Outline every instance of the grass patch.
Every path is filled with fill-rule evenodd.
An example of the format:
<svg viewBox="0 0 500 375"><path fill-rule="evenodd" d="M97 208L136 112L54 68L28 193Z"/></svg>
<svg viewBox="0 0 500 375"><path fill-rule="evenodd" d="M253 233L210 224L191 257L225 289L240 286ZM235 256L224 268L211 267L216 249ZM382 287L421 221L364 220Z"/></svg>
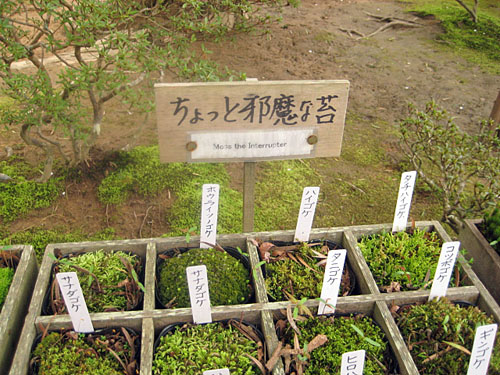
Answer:
<svg viewBox="0 0 500 375"><path fill-rule="evenodd" d="M11 234L4 234L4 236L0 236L0 245L4 245L25 244L33 246L39 265L41 263L45 249L48 244L55 243L80 242L89 241L100 241L117 239L112 228L108 228L91 235L79 232L73 232L65 233L64 229L56 230L49 230L41 228L32 228L27 230L18 232Z"/></svg>
<svg viewBox="0 0 500 375"><path fill-rule="evenodd" d="M12 178L12 181L5 183L0 183L0 216L6 223L14 220L20 216L24 215L35 209L48 207L55 201L62 190L61 178L53 178L45 183L41 183L31 180L34 176L37 169L31 166L15 157L12 157L5 161L0 161L0 172L5 174Z"/></svg>
<svg viewBox="0 0 500 375"><path fill-rule="evenodd" d="M488 71L494 74L500 74L500 11L498 8L498 2L495 7L490 1L480 1L480 8L478 11L478 23L475 24L468 13L454 1L411 1L410 11L416 12L420 16L435 16L440 22L445 32L438 37L463 57L474 64L478 64Z"/></svg>

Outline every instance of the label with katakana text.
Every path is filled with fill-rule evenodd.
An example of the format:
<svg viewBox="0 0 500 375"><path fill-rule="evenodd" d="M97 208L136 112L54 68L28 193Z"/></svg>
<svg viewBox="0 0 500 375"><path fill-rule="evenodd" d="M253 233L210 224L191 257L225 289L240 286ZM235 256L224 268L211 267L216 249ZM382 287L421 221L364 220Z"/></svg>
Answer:
<svg viewBox="0 0 500 375"><path fill-rule="evenodd" d="M330 250L328 253L324 276L323 283L318 310L318 315L327 314L331 314L335 312L335 308L339 292L347 251L343 249L341 250Z"/></svg>
<svg viewBox="0 0 500 375"><path fill-rule="evenodd" d="M429 297L429 301L435 298L445 297L446 293L459 249L460 247L460 242L456 241L457 242L447 242L443 244L433 281Z"/></svg>
<svg viewBox="0 0 500 375"><path fill-rule="evenodd" d="M191 153L192 160L203 160L248 159L253 160L275 158L273 157L282 158L292 157L296 158L308 156L312 153L314 146L308 143L308 137L314 135L315 129L296 129L292 130L268 130L248 131L214 132L190 133L190 141L196 143L196 147Z"/></svg>
<svg viewBox="0 0 500 375"><path fill-rule="evenodd" d="M230 372L228 368L222 368L224 369L208 370L203 372L203 375L230 375Z"/></svg>
<svg viewBox="0 0 500 375"><path fill-rule="evenodd" d="M205 265L195 266L187 267L186 270L193 320L195 324L212 323L212 321L209 292L208 283L207 270Z"/></svg>
<svg viewBox="0 0 500 375"><path fill-rule="evenodd" d="M304 187L298 218L295 233L295 240L298 241L305 242L309 241L310 232L312 227L314 217L320 189L319 187Z"/></svg>
<svg viewBox="0 0 500 375"><path fill-rule="evenodd" d="M219 184L204 184L202 188L201 226L200 235L200 248L210 248L215 246L216 242L219 195Z"/></svg>
<svg viewBox="0 0 500 375"><path fill-rule="evenodd" d="M392 232L404 231L406 227L411 205L412 197L416 179L417 171L413 171L409 172L405 172L402 174L396 207L394 217Z"/></svg>
<svg viewBox="0 0 500 375"><path fill-rule="evenodd" d="M479 326L476 330L471 356L468 369L467 375L486 375L488 370L489 363L493 348L498 325L496 324Z"/></svg>
<svg viewBox="0 0 500 375"><path fill-rule="evenodd" d="M365 359L365 350L360 350L356 351L348 352L342 355L341 366L341 375L359 375L363 374L364 365Z"/></svg>
<svg viewBox="0 0 500 375"><path fill-rule="evenodd" d="M65 304L72 322L74 331L81 333L87 333L94 332L93 326L87 307L80 285L76 272L66 272L62 273L57 273L56 278L63 296Z"/></svg>

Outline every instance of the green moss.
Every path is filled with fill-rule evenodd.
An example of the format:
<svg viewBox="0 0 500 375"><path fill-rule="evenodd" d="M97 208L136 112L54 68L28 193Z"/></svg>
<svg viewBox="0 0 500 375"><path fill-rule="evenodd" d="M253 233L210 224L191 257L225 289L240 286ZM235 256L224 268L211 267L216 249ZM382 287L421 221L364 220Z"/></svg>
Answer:
<svg viewBox="0 0 500 375"><path fill-rule="evenodd" d="M86 374L101 375L116 375L123 374L124 370L120 363L114 355L118 356L121 362L127 365L132 361L129 343L123 335L115 332L111 336L98 333L94 335L80 335L68 332L64 334L53 332L47 335L37 346L32 354L32 362L36 362L38 366L38 375L82 375ZM131 365L132 372L137 366Z"/></svg>
<svg viewBox="0 0 500 375"><path fill-rule="evenodd" d="M388 367L386 354L387 350L387 344L384 333L380 327L374 323L372 319L361 315L356 316L318 317L296 322L301 332L299 339L301 349L315 337L320 334L326 335L328 339L326 344L312 351L306 365L305 375L323 375L340 373L341 358L343 353L351 351L362 350L366 351L365 365L363 374L367 375L374 374L388 374L381 365ZM290 330L285 336L287 341L293 348L293 331Z"/></svg>
<svg viewBox="0 0 500 375"><path fill-rule="evenodd" d="M109 310L116 310L120 311L133 309L140 299L141 294L137 282L137 275L140 271L141 267L139 257L119 251L113 252L104 252L102 249L94 252L90 252L68 258L59 259L57 263L57 272L76 272L81 285L82 291L85 297L89 312L101 312ZM124 262L128 262L135 270L135 275L127 269ZM61 297L58 304L62 310L57 313L65 310L64 304Z"/></svg>
<svg viewBox="0 0 500 375"><path fill-rule="evenodd" d="M299 300L303 298L320 298L325 267L316 265L321 259L314 258L313 250L326 254L321 250L321 246L311 248L305 244L302 244L294 255L298 255L308 264L310 268L304 266L287 257L276 261L272 261L266 264L266 276L265 281L267 293L276 301L281 301L288 300L285 291L296 299ZM341 286L339 293L340 296L349 291L352 285L348 282L347 271L345 266Z"/></svg>
<svg viewBox="0 0 500 375"><path fill-rule="evenodd" d="M210 298L212 306L224 305L232 305L242 303L248 298L251 293L250 278L249 272L240 261L228 254L212 249L193 249L171 258L165 259L159 270L158 292L160 301L166 306L175 296L174 307L190 307L189 293L187 284L186 267L205 264L207 270Z"/></svg>
<svg viewBox="0 0 500 375"><path fill-rule="evenodd" d="M14 273L14 269L7 267L2 267L4 268L0 268L0 311L6 299L11 284L13 279Z"/></svg>
<svg viewBox="0 0 500 375"><path fill-rule="evenodd" d="M362 237L358 244L361 251L377 283L381 289L390 286L392 282L397 282L401 286L401 290L411 290L431 286L428 280L432 280L435 272L436 265L439 259L441 248L441 242L435 232L428 232L417 229L411 234L404 232L399 232L394 234L385 232L380 234ZM428 272L430 273L426 280L426 276Z"/></svg>
<svg viewBox="0 0 500 375"><path fill-rule="evenodd" d="M402 334L410 348L412 356L421 374L429 374L442 375L463 373L463 369L468 367L470 356L458 349L452 348L443 341L451 342L472 350L476 326L495 323L493 319L487 316L476 307L462 307L453 304L442 298L420 305L406 306L399 311L395 317ZM495 348L490 363L489 374L500 374L500 333L497 333ZM442 353L430 361L426 361L431 355Z"/></svg>
<svg viewBox="0 0 500 375"><path fill-rule="evenodd" d="M490 10L486 3L482 1L479 2L481 7L478 12L478 23L474 23L471 17L466 10L453 1L434 1L430 2L421 2L410 9L423 16L432 15L439 19L445 32L438 37L442 40L446 42L448 46L473 63L479 64L496 75L500 73L500 45L498 42L500 39L500 14Z"/></svg>
<svg viewBox="0 0 500 375"><path fill-rule="evenodd" d="M57 198L61 190L61 178L53 178L45 183L39 183L29 179L33 177L33 171L38 169L29 166L29 165L15 158L11 158L7 161L0 161L0 172L6 174L14 180L7 183L0 183L0 215L6 222L10 222L21 216L26 214L35 209L49 207Z"/></svg>
<svg viewBox="0 0 500 375"><path fill-rule="evenodd" d="M0 245L23 244L28 244L33 246L39 265L41 263L46 246L50 243L80 242L85 241L93 241L112 240L116 238L113 228L107 228L94 234L87 234L80 232L68 232L66 233L64 229L50 230L42 228L36 227L27 230L18 232L11 234L6 233L3 238L0 238Z"/></svg>
<svg viewBox="0 0 500 375"><path fill-rule="evenodd" d="M154 354L153 365L153 375L163 374L180 375L199 375L205 370L223 368L229 368L231 374L247 375L254 374L262 374L246 354L258 359L257 342L249 339L238 330L231 325L220 323L213 323L204 325L194 325L188 324L162 337Z"/></svg>
<svg viewBox="0 0 500 375"><path fill-rule="evenodd" d="M494 249L500 254L500 208L498 206L489 213L484 216L484 221L482 226L484 230L483 229L483 233L485 237Z"/></svg>

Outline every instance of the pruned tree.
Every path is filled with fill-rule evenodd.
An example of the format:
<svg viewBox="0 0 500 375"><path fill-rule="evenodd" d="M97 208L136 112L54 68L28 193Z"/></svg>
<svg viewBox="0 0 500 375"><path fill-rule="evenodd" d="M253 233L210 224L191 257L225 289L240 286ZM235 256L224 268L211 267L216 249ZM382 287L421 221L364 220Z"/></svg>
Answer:
<svg viewBox="0 0 500 375"><path fill-rule="evenodd" d="M441 220L449 224L455 229L459 227L464 218L481 215L500 199L500 140L495 133L500 130L500 124L495 124L491 121L482 121L476 134L471 134L461 131L447 112L437 107L434 102L429 102L424 111L419 111L413 105L409 106L410 116L400 123L400 136L402 148L412 165L418 172L419 176L436 196L440 199L443 211Z"/></svg>
<svg viewBox="0 0 500 375"><path fill-rule="evenodd" d="M7 126L18 129L24 142L42 149L46 156L45 170L41 180L47 180L51 174L53 161L58 152L68 163L77 164L89 158L89 151L99 136L104 118L106 104L115 97L142 111L150 111L153 107L145 91L164 70L169 69L182 76L194 76L202 80L216 79L218 71L215 65L194 52L193 42L200 39L218 40L231 31L245 31L269 18L258 13L255 4L247 0L171 0L167 1L99 0L1 0L0 8L0 94L11 99L11 104L0 112L0 121ZM279 0L257 2L276 4ZM60 141L62 133L70 142Z"/></svg>
<svg viewBox="0 0 500 375"><path fill-rule="evenodd" d="M473 20L474 24L478 22L478 16L477 12L479 1L480 0L474 0L474 4L471 6L470 6L463 0L456 0L471 16Z"/></svg>

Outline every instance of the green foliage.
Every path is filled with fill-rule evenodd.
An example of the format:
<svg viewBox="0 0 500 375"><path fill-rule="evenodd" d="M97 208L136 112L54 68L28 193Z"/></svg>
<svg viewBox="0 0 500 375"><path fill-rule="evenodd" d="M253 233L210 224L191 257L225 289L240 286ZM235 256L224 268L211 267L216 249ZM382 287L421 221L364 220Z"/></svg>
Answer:
<svg viewBox="0 0 500 375"><path fill-rule="evenodd" d="M233 233L241 231L242 215L242 195L229 187L230 177L223 164L214 164L206 163L200 164L172 163L160 164L158 146L151 147L138 147L131 151L121 153L118 168L102 181L98 189L99 199L104 203L117 204L125 201L130 193L134 192L144 195L149 195L157 193L161 190L167 188L174 193L176 199L171 208L171 213L168 218L172 229L169 235L184 235L187 229L199 226L201 210L202 185L206 183L216 183L220 185L220 191L218 225L218 233Z"/></svg>
<svg viewBox="0 0 500 375"><path fill-rule="evenodd" d="M258 181L255 188L255 231L263 231L295 228L296 222L301 200L303 189L308 186L319 186L320 179L313 168L309 165L309 161L293 160L288 160L284 161L276 161L259 163L258 175Z"/></svg>
<svg viewBox="0 0 500 375"><path fill-rule="evenodd" d="M417 229L411 234L404 232L398 232L394 234L385 232L380 234L362 237L358 245L381 291L391 287L392 282L398 283L402 290L409 290L430 287L429 280L433 279L441 249L441 242L435 232L428 232Z"/></svg>
<svg viewBox="0 0 500 375"><path fill-rule="evenodd" d="M66 232L62 229L58 230L51 230L40 228L33 228L26 230L9 234L5 234L4 238L0 240L0 245L23 244L28 244L33 246L39 265L41 263L46 246L51 243L79 242L86 241L93 241L112 240L116 238L113 228L108 228L91 235L79 232Z"/></svg>
<svg viewBox="0 0 500 375"><path fill-rule="evenodd" d="M0 312L6 298L15 272L13 268L7 267L4 267L0 268Z"/></svg>
<svg viewBox="0 0 500 375"><path fill-rule="evenodd" d="M298 338L301 348L318 335L323 334L327 336L328 340L326 344L312 351L306 365L304 375L323 375L340 373L341 358L343 353L358 350L366 350L365 368L363 374L386 374L387 362L386 352L388 345L384 333L380 327L375 324L371 318L360 315L354 316L318 317L296 322L301 334ZM293 331L290 330L286 336L286 342L293 346Z"/></svg>
<svg viewBox="0 0 500 375"><path fill-rule="evenodd" d="M499 63L500 61L500 46L498 42L500 39L500 18L489 13L485 13L487 9L477 11L478 21L479 22L475 23L468 12L452 1L442 2L431 1L432 2L412 7L418 14L424 16L433 15L441 21L444 33L438 37L452 48L472 62L481 64L484 67L496 74L500 73Z"/></svg>
<svg viewBox="0 0 500 375"><path fill-rule="evenodd" d="M454 345L449 345L444 341L460 345L471 352L477 326L495 323L493 319L482 312L476 307L462 307L453 304L444 298L419 305L405 306L397 312L395 318L403 336L407 342L420 374L429 374L442 375L462 373L468 365L470 357ZM497 333L495 348L490 363L489 374L500 373L500 333ZM439 351L440 355L431 360L425 361ZM453 347L450 351L446 351L449 347Z"/></svg>
<svg viewBox="0 0 500 375"><path fill-rule="evenodd" d="M496 126L486 121L482 121L476 134L469 134L461 131L447 112L437 107L434 102L429 102L423 112L410 105L410 116L400 123L400 137L403 151L419 174L419 178L423 180L442 203L443 211L441 220L456 228L458 221L470 216L476 216L484 212L500 195L500 138L496 135L500 130L500 124Z"/></svg>
<svg viewBox="0 0 500 375"><path fill-rule="evenodd" d="M32 354L31 363L35 362L39 366L37 375L83 375L87 374L104 375L115 375L124 374L124 366L130 365L131 371L135 371L137 367L130 363L135 359L130 357L135 353L130 346L130 341L118 331L113 330L107 334L100 333L85 335L72 332L61 333L55 332L50 333L39 342ZM132 340L137 339L131 336Z"/></svg>
<svg viewBox="0 0 500 375"><path fill-rule="evenodd" d="M102 312L108 310L130 310L135 307L134 302L138 302L139 298L128 295L141 292L137 289L126 285L137 281L137 272L141 269L139 257L119 251L113 252L104 252L102 249L94 252L90 252L68 258L62 258L57 261L58 272L76 272L81 285L82 291L85 297L89 312ZM126 267L125 261L137 270L135 276Z"/></svg>
<svg viewBox="0 0 500 375"><path fill-rule="evenodd" d="M159 270L158 291L160 300L165 306L175 297L174 307L190 307L190 303L186 272L185 270L187 266L205 265L207 269L208 282L210 298L212 306L224 305L232 305L242 303L251 295L250 276L249 272L241 262L227 253L212 249L193 249L171 258L165 259Z"/></svg>
<svg viewBox="0 0 500 375"><path fill-rule="evenodd" d="M167 374L176 375L198 375L207 370L229 368L231 374L248 375L261 373L247 355L258 358L257 343L249 339L238 330L230 324L216 323L202 325L195 325L187 324L162 337L154 354L153 365L153 375Z"/></svg>
<svg viewBox="0 0 500 375"><path fill-rule="evenodd" d="M265 281L267 293L276 301L283 301L288 299L285 292L297 299L308 298L312 299L320 297L325 269L324 265L319 267L317 263L322 259L314 258L314 253L310 250L321 251L321 246L312 247L312 248L303 243L293 255L298 256L306 262L310 268L300 264L288 257L267 263L266 266L266 276ZM339 295L341 296L348 292L351 285L345 283L346 274L347 272L345 267Z"/></svg>
<svg viewBox="0 0 500 375"><path fill-rule="evenodd" d="M7 183L0 183L0 217L7 222L12 221L21 216L35 209L49 207L57 198L61 190L61 178L55 178L45 183L38 182L28 179L33 176L33 168L26 163L15 158L11 158L6 161L0 161L0 172L6 174L14 180Z"/></svg>
<svg viewBox="0 0 500 375"><path fill-rule="evenodd" d="M485 215L483 225L485 238L489 241L492 247L500 254L500 206L494 208L491 212Z"/></svg>

